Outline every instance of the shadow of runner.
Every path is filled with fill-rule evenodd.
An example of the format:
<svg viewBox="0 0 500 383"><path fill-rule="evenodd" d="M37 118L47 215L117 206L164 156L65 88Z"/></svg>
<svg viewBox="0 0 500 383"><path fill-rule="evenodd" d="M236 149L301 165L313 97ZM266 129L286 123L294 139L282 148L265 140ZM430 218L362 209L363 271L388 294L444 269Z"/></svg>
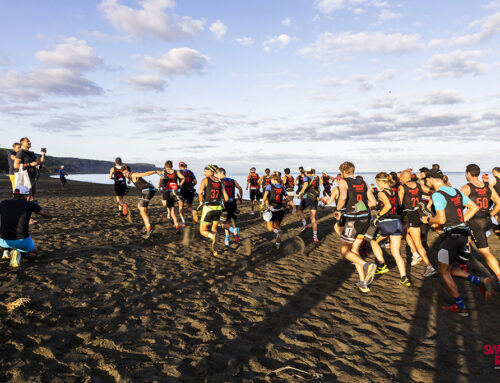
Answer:
<svg viewBox="0 0 500 383"><path fill-rule="evenodd" d="M288 298L287 303L277 311L267 310L262 321L255 324L244 333L229 341L220 337L210 343L207 357L198 362L194 368L190 364L188 359L184 360L180 368L186 376L199 379L206 377L205 381L224 381L232 379L264 379L264 376L256 376L256 372L252 372L251 364L256 362L271 370L280 367L269 354L266 346L277 341L280 334L291 325L339 288L354 272L354 268L347 269L340 260L325 270L316 278L305 285L297 292Z"/></svg>

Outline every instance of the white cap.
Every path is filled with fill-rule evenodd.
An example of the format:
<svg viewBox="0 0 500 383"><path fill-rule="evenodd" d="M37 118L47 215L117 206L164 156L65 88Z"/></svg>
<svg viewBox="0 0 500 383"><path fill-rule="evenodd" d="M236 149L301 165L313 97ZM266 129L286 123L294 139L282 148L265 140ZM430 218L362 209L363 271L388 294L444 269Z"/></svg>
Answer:
<svg viewBox="0 0 500 383"><path fill-rule="evenodd" d="M311 167L307 167L303 170L306 172L308 172L312 171L312 168Z"/></svg>
<svg viewBox="0 0 500 383"><path fill-rule="evenodd" d="M15 187L14 194L27 195L31 194L30 193L30 189L27 187L23 185L20 185Z"/></svg>

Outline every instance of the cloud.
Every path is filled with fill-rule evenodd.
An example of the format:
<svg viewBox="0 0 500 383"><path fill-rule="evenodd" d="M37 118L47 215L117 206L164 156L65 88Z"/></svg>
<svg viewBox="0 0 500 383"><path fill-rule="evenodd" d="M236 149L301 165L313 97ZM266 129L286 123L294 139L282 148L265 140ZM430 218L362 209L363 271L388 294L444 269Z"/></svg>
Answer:
<svg viewBox="0 0 500 383"><path fill-rule="evenodd" d="M219 40L223 39L228 29L226 25L224 24L219 20L215 21L217 22L212 23L209 29L214 35L214 37L218 40Z"/></svg>
<svg viewBox="0 0 500 383"><path fill-rule="evenodd" d="M368 6L380 8L381 7L387 7L388 3L384 1L370 0L314 0L314 8L320 12L324 14L330 14L339 10L344 9L348 9L358 13L363 10L358 6Z"/></svg>
<svg viewBox="0 0 500 383"><path fill-rule="evenodd" d="M343 8L347 5L348 1L344 0L316 0L315 3L315 8L320 11L320 12L329 14L339 9Z"/></svg>
<svg viewBox="0 0 500 383"><path fill-rule="evenodd" d="M239 37L241 38L236 38L235 41L237 43L240 45L246 46L250 46L254 44L254 39L250 37Z"/></svg>
<svg viewBox="0 0 500 383"><path fill-rule="evenodd" d="M436 91L431 91L426 94L424 99L417 101L418 104L423 105L446 105L462 103L465 101L458 91L454 90L438 90Z"/></svg>
<svg viewBox="0 0 500 383"><path fill-rule="evenodd" d="M291 41L291 37L285 34L281 34L279 35L274 37L270 37L264 41L263 46L265 51L268 52L271 48L272 46L276 46L282 49L288 45Z"/></svg>
<svg viewBox="0 0 500 383"><path fill-rule="evenodd" d="M10 59L8 57L4 56L0 56L0 66L9 66L11 63Z"/></svg>
<svg viewBox="0 0 500 383"><path fill-rule="evenodd" d="M33 128L40 129L45 130L43 131L57 132L80 131L86 128L92 127L92 122L101 122L109 116L82 115L71 113L67 113L65 114L56 115L51 117L47 120L42 122L38 121L31 124Z"/></svg>
<svg viewBox="0 0 500 383"><path fill-rule="evenodd" d="M477 33L465 35L451 39L451 43L458 45L470 45L485 41L489 39L500 32L500 12L497 12L481 20L473 23L481 25L481 30Z"/></svg>
<svg viewBox="0 0 500 383"><path fill-rule="evenodd" d="M291 25L291 19L289 18L284 18L286 19L282 20L281 24L282 26L286 26L287 27Z"/></svg>
<svg viewBox="0 0 500 383"><path fill-rule="evenodd" d="M424 71L424 77L429 78L459 77L463 77L468 75L477 76L484 74L486 71L486 65L474 60L475 59L483 56L482 52L478 50L470 51L455 50L454 52L443 54L436 54L429 59L423 69Z"/></svg>
<svg viewBox="0 0 500 383"><path fill-rule="evenodd" d="M85 41L71 37L65 39L52 50L43 50L36 53L35 57L46 64L49 68L31 68L27 72L9 71L0 76L0 93L16 100L37 100L43 94L79 96L100 95L104 91L94 82L84 77L86 73L102 65L102 59L94 54L92 48L87 45Z"/></svg>
<svg viewBox="0 0 500 383"><path fill-rule="evenodd" d="M398 18L402 16L402 14L393 12L385 9L383 9L379 14L379 18L381 21L385 21L394 19Z"/></svg>
<svg viewBox="0 0 500 383"><path fill-rule="evenodd" d="M388 69L374 76L372 81L369 76L364 74L356 74L351 76L350 78L341 80L333 77L328 77L324 78L319 82L329 86L338 87L343 86L347 86L353 83L358 84L360 91L368 91L372 89L383 82L390 80L394 77L394 72L392 69Z"/></svg>
<svg viewBox="0 0 500 383"><path fill-rule="evenodd" d="M175 2L172 0L144 0L140 2L141 8L135 9L119 3L119 0L103 0L99 6L104 16L115 28L123 31L131 36L140 37L155 37L167 41L178 41L187 38L194 37L204 29L205 20L196 20L186 16L180 16L166 11L175 7Z"/></svg>
<svg viewBox="0 0 500 383"><path fill-rule="evenodd" d="M210 59L208 56L204 55L193 49L183 47L185 48L174 48L159 58L155 58L150 56L146 56L142 58L142 65L150 71L159 73L165 76L180 75L185 75L194 72L202 72L204 68Z"/></svg>
<svg viewBox="0 0 500 383"><path fill-rule="evenodd" d="M166 81L159 75L144 74L138 76L125 78L124 81L130 85L135 89L139 91L148 91L152 90L155 91L160 92L164 90L166 85Z"/></svg>
<svg viewBox="0 0 500 383"><path fill-rule="evenodd" d="M420 42L421 35L417 34L413 34L405 35L400 33L390 34L386 34L382 32L364 32L356 33L346 32L334 34L329 32L321 33L314 44L299 50L299 54L304 56L322 60L337 56L341 53L349 52L368 53L397 54L412 52L420 49L422 45Z"/></svg>

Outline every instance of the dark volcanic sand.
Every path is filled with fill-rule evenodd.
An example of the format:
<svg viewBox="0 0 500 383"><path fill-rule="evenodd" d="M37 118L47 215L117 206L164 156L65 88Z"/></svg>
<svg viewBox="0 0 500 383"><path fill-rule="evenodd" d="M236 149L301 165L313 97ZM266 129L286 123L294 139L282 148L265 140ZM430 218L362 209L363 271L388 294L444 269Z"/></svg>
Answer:
<svg viewBox="0 0 500 383"><path fill-rule="evenodd" d="M129 381L172 382L297 382L312 376L284 371L266 378L266 374L281 367L290 366L323 376L316 381L334 382L500 382L500 370L494 370L493 356L483 355L483 345L500 343L498 318L500 313L500 293L496 291L492 300L485 304L478 290L465 281L460 281L459 288L471 311L469 319L440 310L441 305L453 303L436 276L424 282L422 263L411 270L412 288L398 286L399 273L388 255L391 272L374 281L370 294L363 295L357 290L355 267L338 256L338 238L331 230L331 208L319 209L319 244L312 243L312 232L300 236L298 215L287 215L284 222L285 242L281 251L274 248L261 220L250 216L248 203L243 205L239 222L244 240L239 247L234 244L216 257L210 254L207 239L201 239L196 228L191 228L195 238L186 246L167 221L158 196L153 199L150 214L156 233L151 240L142 240L143 226L136 208L137 196L134 189L126 199L133 212L134 224L114 215L113 187L68 181L67 190L59 191L59 180L40 180L38 202L57 217L51 221L39 220L32 228L32 235L42 250L42 256L35 262L24 261L20 269L11 269L6 261L0 263L0 320L0 381L25 382L125 382ZM483 277L490 273L482 260L475 256L468 268ZM31 301L9 313L4 305L22 297ZM0 179L0 196L10 197L7 177ZM500 256L500 239L489 237L495 255ZM436 252L431 250L431 261L436 262ZM435 245L436 236L432 233L429 242ZM246 241L250 241L252 250L249 256Z"/></svg>

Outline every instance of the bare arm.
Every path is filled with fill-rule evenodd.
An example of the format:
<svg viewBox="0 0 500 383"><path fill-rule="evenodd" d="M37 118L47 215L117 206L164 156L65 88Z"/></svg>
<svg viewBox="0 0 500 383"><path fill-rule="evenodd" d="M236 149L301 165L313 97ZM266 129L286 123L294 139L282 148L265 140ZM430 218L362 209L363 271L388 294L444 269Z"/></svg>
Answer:
<svg viewBox="0 0 500 383"><path fill-rule="evenodd" d="M339 195L339 188L337 187L335 188L334 188L326 204L328 205L335 201L335 200Z"/></svg>
<svg viewBox="0 0 500 383"><path fill-rule="evenodd" d="M467 211L464 216L464 221L466 222L470 220L477 212L479 209L479 208L473 201L469 201L470 202L465 205L466 208L467 206Z"/></svg>
<svg viewBox="0 0 500 383"><path fill-rule="evenodd" d="M490 188L492 192L491 196L491 200L495 203L495 208L490 212L490 216L494 217L495 216L499 213L500 213L500 197L496 191L493 187L490 187Z"/></svg>
<svg viewBox="0 0 500 383"><path fill-rule="evenodd" d="M468 184L464 185L463 185L461 189L462 193L468 197L469 197L470 193L470 188Z"/></svg>
<svg viewBox="0 0 500 383"><path fill-rule="evenodd" d="M307 188L309 184L309 182L305 182L307 183L304 183L302 188L299 194L299 198L301 198L307 189Z"/></svg>
<svg viewBox="0 0 500 383"><path fill-rule="evenodd" d="M181 181L179 185L180 188L184 183L185 181L185 178L181 172L179 171L177 171L177 175Z"/></svg>
<svg viewBox="0 0 500 383"><path fill-rule="evenodd" d="M269 195L269 191L266 190L263 197L263 206L264 204L266 208L269 208L269 199L268 201Z"/></svg>
<svg viewBox="0 0 500 383"><path fill-rule="evenodd" d="M203 194L207 184L207 178L205 178L201 181L199 190L198 195L199 201L201 206L203 203L203 198L204 198Z"/></svg>
<svg viewBox="0 0 500 383"><path fill-rule="evenodd" d="M367 193L368 203L369 207L376 207L377 205L377 201L374 196L372 191L368 187Z"/></svg>
<svg viewBox="0 0 500 383"><path fill-rule="evenodd" d="M390 211L391 207L391 204L386 194L382 192L379 192L378 195L379 199L383 204L383 206L378 215L381 216L385 215L386 213Z"/></svg>
<svg viewBox="0 0 500 383"><path fill-rule="evenodd" d="M346 200L347 200L347 184L345 180L341 179L340 181L339 179L339 199L338 204L336 208L337 211L339 211L344 208Z"/></svg>
<svg viewBox="0 0 500 383"><path fill-rule="evenodd" d="M432 225L433 224L442 225L446 222L446 218L444 209L442 210L440 210L436 211L436 215L428 220L428 223Z"/></svg>
<svg viewBox="0 0 500 383"><path fill-rule="evenodd" d="M404 193L404 188L401 184L398 189L398 197L400 202L402 203L402 200L403 202L405 191Z"/></svg>
<svg viewBox="0 0 500 383"><path fill-rule="evenodd" d="M114 179L114 167L110 169L109 175L109 179Z"/></svg>
<svg viewBox="0 0 500 383"><path fill-rule="evenodd" d="M132 178L136 178L149 176L154 174L156 173L157 175L157 171L156 170L152 170L154 171L150 171L141 173L132 173Z"/></svg>
<svg viewBox="0 0 500 383"><path fill-rule="evenodd" d="M41 210L38 214L45 218L50 219L54 218L53 217L51 214L43 210Z"/></svg>
<svg viewBox="0 0 500 383"><path fill-rule="evenodd" d="M242 188L236 180L234 181L235 183L235 185L239 192L239 198L242 198L243 194L243 190Z"/></svg>

